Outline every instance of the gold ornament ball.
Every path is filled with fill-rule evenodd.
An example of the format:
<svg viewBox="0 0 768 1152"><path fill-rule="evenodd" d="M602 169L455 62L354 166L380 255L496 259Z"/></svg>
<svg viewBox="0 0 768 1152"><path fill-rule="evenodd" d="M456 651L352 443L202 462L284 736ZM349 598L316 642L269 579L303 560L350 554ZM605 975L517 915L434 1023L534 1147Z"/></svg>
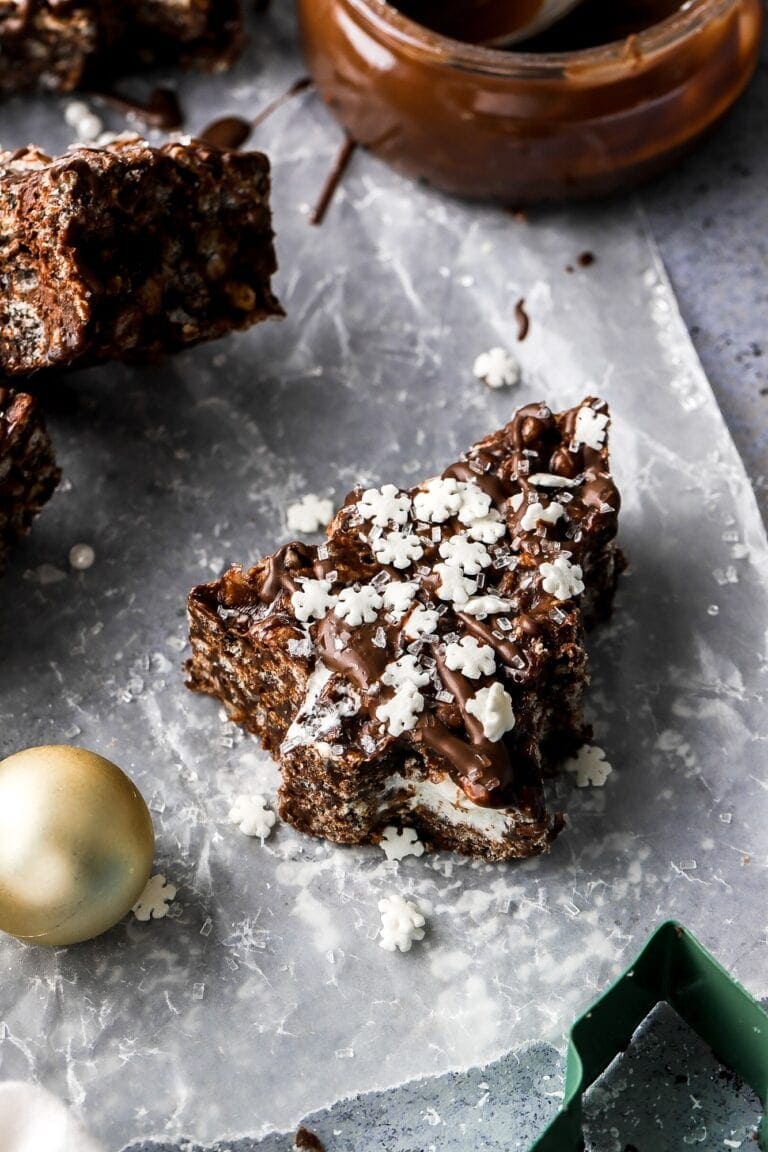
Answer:
<svg viewBox="0 0 768 1152"><path fill-rule="evenodd" d="M92 752L77 747L52 745L26 749L0 761L0 929L26 942L47 945L66 945L90 939L108 930L130 911L150 876L154 850L154 833L147 805L129 778L112 762Z"/></svg>

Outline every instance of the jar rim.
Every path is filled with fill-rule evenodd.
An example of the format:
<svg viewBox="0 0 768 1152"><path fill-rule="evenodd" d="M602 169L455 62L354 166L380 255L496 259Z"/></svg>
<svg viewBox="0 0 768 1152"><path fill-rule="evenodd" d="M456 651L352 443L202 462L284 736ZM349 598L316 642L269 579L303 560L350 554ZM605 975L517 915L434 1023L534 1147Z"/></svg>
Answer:
<svg viewBox="0 0 768 1152"><path fill-rule="evenodd" d="M504 76L531 73L547 74L569 68L627 66L627 37L591 48L560 52L538 53L502 49L467 43L446 36L425 27L407 17L386 0L345 0L350 8L383 35L391 37L404 49L438 64ZM644 58L683 42L704 25L736 6L741 0L691 0L670 16L631 37L634 48L632 55Z"/></svg>

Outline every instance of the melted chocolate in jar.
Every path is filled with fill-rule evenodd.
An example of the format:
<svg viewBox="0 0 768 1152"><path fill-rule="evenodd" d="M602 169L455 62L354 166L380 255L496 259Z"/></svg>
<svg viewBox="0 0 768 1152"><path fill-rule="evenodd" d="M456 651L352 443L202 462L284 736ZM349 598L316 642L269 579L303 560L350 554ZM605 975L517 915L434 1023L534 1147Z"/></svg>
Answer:
<svg viewBox="0 0 768 1152"><path fill-rule="evenodd" d="M409 18L444 35L470 43L489 42L510 34L535 18L543 4L542 0L468 0L404 0L396 6Z"/></svg>
<svg viewBox="0 0 768 1152"><path fill-rule="evenodd" d="M515 50L546 52L576 51L616 41L640 32L670 17L683 6L684 0L584 0L574 10L544 32L524 43L515 46ZM402 0L396 6L408 17L442 34L470 43L490 41L514 31L531 20L541 6L540 0L518 0L517 5L508 0L412 0Z"/></svg>

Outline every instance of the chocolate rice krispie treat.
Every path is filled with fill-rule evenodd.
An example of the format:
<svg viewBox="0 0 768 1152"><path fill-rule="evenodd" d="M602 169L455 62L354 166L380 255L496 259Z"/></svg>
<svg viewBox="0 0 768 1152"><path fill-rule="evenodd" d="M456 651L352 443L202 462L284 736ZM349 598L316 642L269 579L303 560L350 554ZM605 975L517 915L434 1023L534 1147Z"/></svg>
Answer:
<svg viewBox="0 0 768 1152"><path fill-rule="evenodd" d="M244 23L240 0L0 0L0 94L29 91L38 88L62 92L71 91L85 82L102 84L107 78L160 62L217 71L229 67L245 43Z"/></svg>
<svg viewBox="0 0 768 1152"><path fill-rule="evenodd" d="M196 141L153 147L138 139L127 139L104 148L77 147L54 159L33 148L0 155L0 376L26 375L45 369L88 365L111 359L146 359L209 340L283 312L269 285L276 266L269 200L269 161L261 152L227 154Z"/></svg>
<svg viewBox="0 0 768 1152"><path fill-rule="evenodd" d="M111 27L107 29L105 19L102 26L101 51L103 56L109 51L109 64L115 63L120 70L126 70L130 62L153 64L160 62L178 63L186 67L196 67L206 71L222 71L233 63L245 44L244 20L240 0L119 0L111 5ZM96 70L100 63L98 59L94 63ZM105 5L96 5L103 10Z"/></svg>
<svg viewBox="0 0 768 1152"><path fill-rule="evenodd" d="M293 542L247 571L235 566L217 581L194 588L189 599L190 638L189 687L221 699L230 717L254 733L281 765L280 816L303 831L344 843L376 842L387 824L415 827L433 845L496 860L523 857L544 851L562 826L562 816L547 812L542 781L557 759L587 738L580 705L588 677L584 627L609 612L621 563L615 540L620 497L609 474L607 406L590 397L573 410L554 415L545 404L528 405L504 428L482 441L441 475L405 492L391 485L352 492L327 529L327 542L316 548Z"/></svg>
<svg viewBox="0 0 768 1152"><path fill-rule="evenodd" d="M60 479L60 471L57 467L51 442L35 400L30 396L0 386L0 573L2 573L7 554L16 542L29 531L34 518L53 493Z"/></svg>
<svg viewBox="0 0 768 1152"><path fill-rule="evenodd" d="M56 91L70 91L79 84L88 60L95 52L99 37L92 5L57 2L53 0L0 0L0 94L23 92L38 88Z"/></svg>

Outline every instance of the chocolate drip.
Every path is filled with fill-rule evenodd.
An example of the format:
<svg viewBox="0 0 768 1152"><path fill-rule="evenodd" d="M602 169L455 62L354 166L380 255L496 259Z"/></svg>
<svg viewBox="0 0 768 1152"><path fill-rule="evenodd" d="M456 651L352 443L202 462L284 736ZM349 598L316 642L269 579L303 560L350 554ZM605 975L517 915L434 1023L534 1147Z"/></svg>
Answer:
<svg viewBox="0 0 768 1152"><path fill-rule="evenodd" d="M530 667L530 663L523 657L519 648L511 638L500 639L489 625L473 616L460 612L458 616L470 634L482 642L492 647L505 666L514 670L516 674L515 678L522 678L521 674L523 670ZM521 668L521 661L525 662Z"/></svg>
<svg viewBox="0 0 768 1152"><path fill-rule="evenodd" d="M525 299L521 298L516 303L514 312L518 327L517 339L520 343L525 340L528 334L530 326L530 319L527 313L525 305Z"/></svg>
<svg viewBox="0 0 768 1152"><path fill-rule="evenodd" d="M291 569L303 569L311 567L313 558L310 549L301 543L296 541L286 544L266 560L266 574L259 591L259 598L263 603L270 604L282 589L294 593L299 586L291 573Z"/></svg>
<svg viewBox="0 0 768 1152"><path fill-rule="evenodd" d="M325 1152L325 1147L315 1133L302 1126L298 1129L294 1138L294 1149L298 1152Z"/></svg>
<svg viewBox="0 0 768 1152"><path fill-rule="evenodd" d="M252 123L240 117L232 115L223 117L213 121L202 130L197 138L213 147L226 151L237 151L248 138L252 130Z"/></svg>
<svg viewBox="0 0 768 1152"><path fill-rule="evenodd" d="M460 673L448 668L442 655L437 653L437 667L442 683L456 700L469 740L465 741L453 733L434 716L427 716L420 726L426 743L438 750L448 760L452 777L474 803L485 806L494 806L514 784L514 774L508 750L503 740L492 742L485 737L482 723L467 710L467 704L479 687L488 687L492 681L488 677L473 683Z"/></svg>
<svg viewBox="0 0 768 1152"><path fill-rule="evenodd" d="M248 140L254 129L268 119L276 110L293 97L309 88L313 83L310 77L304 75L292 83L289 88L271 101L251 120L235 115L229 115L213 121L199 133L198 138L213 146L226 151L237 151Z"/></svg>
<svg viewBox="0 0 768 1152"><path fill-rule="evenodd" d="M312 86L313 82L310 76L302 76L292 83L287 90L268 103L254 118L251 123L252 128L256 128L266 120L279 108L295 96L308 89Z"/></svg>
<svg viewBox="0 0 768 1152"><path fill-rule="evenodd" d="M442 479L451 478L466 482L473 482L490 497L494 505L502 506L510 494L509 488L497 475L486 472L476 472L466 461L460 461L453 464L442 473Z"/></svg>
<svg viewBox="0 0 768 1152"><path fill-rule="evenodd" d="M380 624L351 628L333 612L328 612L318 627L318 643L322 660L331 668L349 677L363 693L368 693L372 686L379 681L390 658L389 647L391 637L387 637L387 644L381 648L373 644L372 639ZM369 711L376 711L372 701L368 700Z"/></svg>
<svg viewBox="0 0 768 1152"><path fill-rule="evenodd" d="M316 205L310 214L309 221L312 225L318 226L322 223L357 145L355 141L347 137L340 148L333 166L329 173Z"/></svg>
<svg viewBox="0 0 768 1152"><path fill-rule="evenodd" d="M185 121L175 90L164 86L158 86L151 93L147 101L141 101L112 90L99 90L92 92L92 95L99 98L110 106L139 120L146 125L165 131L172 131L181 127Z"/></svg>

